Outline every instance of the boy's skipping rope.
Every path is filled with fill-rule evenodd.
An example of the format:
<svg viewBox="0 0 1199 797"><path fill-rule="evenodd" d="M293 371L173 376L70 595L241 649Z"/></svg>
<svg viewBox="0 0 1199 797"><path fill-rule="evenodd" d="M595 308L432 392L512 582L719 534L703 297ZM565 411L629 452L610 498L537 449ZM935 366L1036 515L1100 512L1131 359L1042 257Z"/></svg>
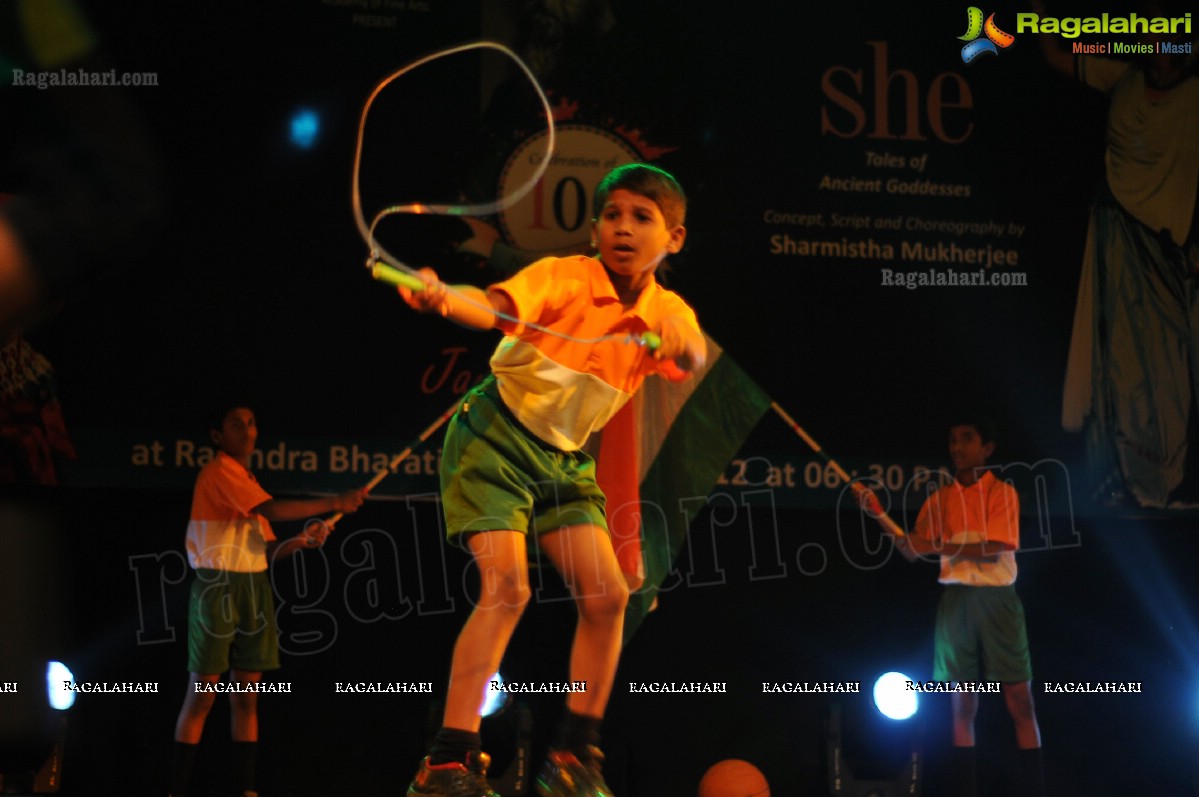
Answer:
<svg viewBox="0 0 1199 797"><path fill-rule="evenodd" d="M883 526L887 532L900 539L907 536L901 527L887 515L874 492L859 482L853 480L847 472L776 402L772 402L771 407L776 413L809 447L816 454L826 462L833 470L863 501L863 508Z"/></svg>
<svg viewBox="0 0 1199 797"><path fill-rule="evenodd" d="M383 218L396 214L471 216L483 216L498 212L516 203L530 191L543 176L551 161L555 145L554 113L548 98L528 66L509 48L496 42L477 41L442 50L423 57L394 72L376 85L365 102L360 116L352 170L351 201L356 223L360 233L369 250L371 261L383 261L403 273L413 274L413 269L385 250L374 237L374 229ZM390 206L379 212L368 225L362 207L359 183L366 123L371 105L383 89L396 80L434 60L473 50L488 50L501 53L513 61L527 79L537 96L545 119L547 136L545 153L539 165L525 182L508 194L493 201L474 204L436 204L412 203Z"/></svg>
<svg viewBox="0 0 1199 797"><path fill-rule="evenodd" d="M496 42L478 41L439 51L423 57L394 72L377 84L365 102L360 116L352 172L351 198L354 215L360 233L369 250L367 265L375 279L418 291L424 287L415 274L415 270L385 250L375 238L374 230L383 218L395 214L473 216L488 215L510 207L525 196L543 176L551 161L555 146L554 113L547 96L530 69L512 50ZM545 152L534 172L517 188L493 201L476 204L435 204L413 203L390 206L380 211L369 224L363 213L359 183L366 122L372 104L383 89L396 80L432 61L472 50L489 50L499 52L514 62L537 95L545 120L547 137ZM515 319L507 319L578 343L591 344L611 340L620 340L657 349L662 340L655 334L603 336L591 339L576 338Z"/></svg>
<svg viewBox="0 0 1199 797"><path fill-rule="evenodd" d="M395 471L405 458L409 456L415 448L427 441L432 435L452 417L458 406L459 402L455 401L451 407L443 413L403 450L392 458L387 468L378 470L372 479L364 486L364 490L368 493L372 490L390 473ZM344 516L344 512L338 512L322 522L331 530Z"/></svg>

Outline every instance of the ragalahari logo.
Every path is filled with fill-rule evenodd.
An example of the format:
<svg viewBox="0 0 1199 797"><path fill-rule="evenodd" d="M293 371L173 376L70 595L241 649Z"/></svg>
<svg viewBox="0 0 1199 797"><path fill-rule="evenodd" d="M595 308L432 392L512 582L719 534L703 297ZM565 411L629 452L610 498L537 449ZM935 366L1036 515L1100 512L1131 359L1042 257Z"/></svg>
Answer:
<svg viewBox="0 0 1199 797"><path fill-rule="evenodd" d="M1008 48L1015 40L1014 36L1001 30L994 22L994 13L987 17L984 24L983 10L971 5L967 10L968 27L966 33L958 38L968 43L961 49L961 56L964 63L968 64L984 53L998 54L998 50ZM978 38L984 34L986 38Z"/></svg>

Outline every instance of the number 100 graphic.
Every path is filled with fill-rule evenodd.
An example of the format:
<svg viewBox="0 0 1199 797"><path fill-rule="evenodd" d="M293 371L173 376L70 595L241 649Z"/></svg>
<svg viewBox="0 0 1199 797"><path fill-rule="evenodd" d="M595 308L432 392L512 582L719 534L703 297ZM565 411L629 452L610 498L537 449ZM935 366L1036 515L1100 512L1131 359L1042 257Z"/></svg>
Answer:
<svg viewBox="0 0 1199 797"><path fill-rule="evenodd" d="M516 248L536 252L555 253L569 250L584 251L590 239L590 222L594 215L591 203L595 188L603 177L615 167L638 160L638 155L632 145L608 131L587 125L561 125L556 129L557 145L546 172L530 193L517 203L499 213L499 221L507 241ZM500 177L497 195L504 195L527 180L545 157L545 131L522 141L507 161Z"/></svg>

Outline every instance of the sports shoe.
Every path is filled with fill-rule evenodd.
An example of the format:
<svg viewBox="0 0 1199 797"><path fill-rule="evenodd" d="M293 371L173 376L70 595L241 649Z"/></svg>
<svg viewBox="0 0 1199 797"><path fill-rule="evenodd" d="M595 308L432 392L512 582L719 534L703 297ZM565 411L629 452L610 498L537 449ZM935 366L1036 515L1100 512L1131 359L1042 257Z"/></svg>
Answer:
<svg viewBox="0 0 1199 797"><path fill-rule="evenodd" d="M601 771L603 755L597 746L588 746L586 756L582 759L570 750L550 750L545 763L536 781L536 793L542 797L614 797L613 792L604 781Z"/></svg>
<svg viewBox="0 0 1199 797"><path fill-rule="evenodd" d="M491 790L486 778L486 771L490 763L490 758L485 752L469 753L467 765L457 762L435 765L431 765L427 756L422 762L418 772L409 786L407 793L408 797L502 797L496 792Z"/></svg>

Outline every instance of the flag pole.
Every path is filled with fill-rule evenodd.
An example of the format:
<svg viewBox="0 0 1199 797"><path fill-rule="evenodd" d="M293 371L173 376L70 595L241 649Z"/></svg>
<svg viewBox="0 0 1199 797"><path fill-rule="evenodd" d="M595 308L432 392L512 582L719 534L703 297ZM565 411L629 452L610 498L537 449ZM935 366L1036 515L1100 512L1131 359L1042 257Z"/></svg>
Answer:
<svg viewBox="0 0 1199 797"><path fill-rule="evenodd" d="M372 490L390 473L394 472L402 462L406 458L411 454L413 450L426 441L453 416L457 409L460 400L456 400L453 404L426 428L402 451L393 457L386 468L379 469L374 476L363 488L367 494ZM339 512L322 522L331 530L344 516L344 512Z"/></svg>
<svg viewBox="0 0 1199 797"><path fill-rule="evenodd" d="M842 480L864 501L863 508L883 526L886 532L901 539L907 536L901 527L886 514L873 491L851 477L834 458L825 451L822 446L775 401L771 401L771 408L805 443L815 454L825 461Z"/></svg>

